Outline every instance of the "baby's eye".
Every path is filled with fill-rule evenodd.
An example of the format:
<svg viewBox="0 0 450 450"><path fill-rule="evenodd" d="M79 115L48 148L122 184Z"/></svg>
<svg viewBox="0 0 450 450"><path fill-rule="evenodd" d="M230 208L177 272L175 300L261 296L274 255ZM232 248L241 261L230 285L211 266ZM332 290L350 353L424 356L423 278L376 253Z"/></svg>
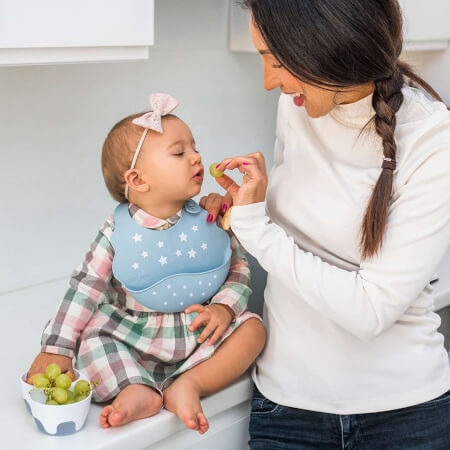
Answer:
<svg viewBox="0 0 450 450"><path fill-rule="evenodd" d="M184 152L179 152L181 153L174 154L174 156L183 156L184 154Z"/></svg>

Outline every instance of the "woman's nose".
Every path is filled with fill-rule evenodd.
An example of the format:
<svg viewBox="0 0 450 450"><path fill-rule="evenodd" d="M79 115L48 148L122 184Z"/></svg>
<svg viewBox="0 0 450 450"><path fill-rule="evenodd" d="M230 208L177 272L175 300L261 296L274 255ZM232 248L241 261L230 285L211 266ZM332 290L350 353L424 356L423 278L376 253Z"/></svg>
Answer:
<svg viewBox="0 0 450 450"><path fill-rule="evenodd" d="M273 71L274 69L271 70L270 68L265 68L264 71L264 89L269 90L271 90L280 86L281 84L278 78Z"/></svg>

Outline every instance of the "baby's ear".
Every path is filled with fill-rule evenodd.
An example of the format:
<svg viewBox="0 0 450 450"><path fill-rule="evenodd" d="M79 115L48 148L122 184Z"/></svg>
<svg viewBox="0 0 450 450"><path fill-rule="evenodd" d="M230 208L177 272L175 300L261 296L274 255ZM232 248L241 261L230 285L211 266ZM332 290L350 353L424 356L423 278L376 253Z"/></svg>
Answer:
<svg viewBox="0 0 450 450"><path fill-rule="evenodd" d="M134 190L140 192L149 192L150 188L149 184L140 177L140 172L135 169L130 169L125 172L124 177L126 183L127 183L130 190Z"/></svg>

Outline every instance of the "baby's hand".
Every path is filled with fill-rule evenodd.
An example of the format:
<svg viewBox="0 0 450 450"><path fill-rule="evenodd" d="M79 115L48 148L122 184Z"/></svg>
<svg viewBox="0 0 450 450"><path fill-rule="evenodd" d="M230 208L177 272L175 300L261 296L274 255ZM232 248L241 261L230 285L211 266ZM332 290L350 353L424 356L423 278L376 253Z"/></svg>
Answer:
<svg viewBox="0 0 450 450"><path fill-rule="evenodd" d="M72 358L65 356L54 354L41 352L37 356L32 363L27 375L27 382L31 384L30 381L31 377L37 373L41 373L45 374L46 368L50 363L54 363L58 364L61 368L62 373L70 371L73 376Z"/></svg>
<svg viewBox="0 0 450 450"><path fill-rule="evenodd" d="M185 309L185 313L188 314L194 312L199 312L198 316L194 319L189 328L190 333L194 331L201 326L206 326L196 341L201 344L212 334L212 336L208 341L208 345L213 345L228 327L233 319L234 313L230 307L226 305L216 303L205 306L198 304L192 305Z"/></svg>

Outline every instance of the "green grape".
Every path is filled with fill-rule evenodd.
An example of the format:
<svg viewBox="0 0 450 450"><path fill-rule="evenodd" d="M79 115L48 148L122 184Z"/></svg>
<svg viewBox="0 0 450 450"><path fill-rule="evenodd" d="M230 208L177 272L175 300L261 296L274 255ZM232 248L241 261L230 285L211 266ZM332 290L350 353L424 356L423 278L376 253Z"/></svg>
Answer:
<svg viewBox="0 0 450 450"><path fill-rule="evenodd" d="M74 399L74 402L79 402L84 400L88 397L84 394L78 394L80 395L76 395Z"/></svg>
<svg viewBox="0 0 450 450"><path fill-rule="evenodd" d="M90 385L89 381L85 380L79 380L75 385L74 389L76 394L84 394L89 395L90 391Z"/></svg>
<svg viewBox="0 0 450 450"><path fill-rule="evenodd" d="M214 178L218 178L223 176L224 172L217 169L216 167L218 164L219 163L214 163L210 165L209 169L210 173Z"/></svg>
<svg viewBox="0 0 450 450"><path fill-rule="evenodd" d="M64 404L66 403L68 398L67 391L59 387L55 387L52 393L53 400L54 400L59 404Z"/></svg>
<svg viewBox="0 0 450 450"><path fill-rule="evenodd" d="M46 369L46 374L48 378L52 381L54 381L61 373L61 368L58 364L54 363L52 363L48 365Z"/></svg>
<svg viewBox="0 0 450 450"><path fill-rule="evenodd" d="M32 379L33 383L33 385L37 388L45 388L49 386L50 382L50 380L43 374L39 373L39 374L34 375Z"/></svg>
<svg viewBox="0 0 450 450"><path fill-rule="evenodd" d="M60 375L56 377L55 382L56 386L61 388L63 389L67 389L71 386L72 382L69 376L65 374L60 374Z"/></svg>
<svg viewBox="0 0 450 450"><path fill-rule="evenodd" d="M66 403L64 404L66 405L75 403L75 399L73 397L72 399L68 399Z"/></svg>
<svg viewBox="0 0 450 450"><path fill-rule="evenodd" d="M57 402L54 400L47 400L46 403L46 405L59 405L58 402Z"/></svg>
<svg viewBox="0 0 450 450"><path fill-rule="evenodd" d="M75 397L74 393L70 390L67 390L68 401L71 400L73 400Z"/></svg>

